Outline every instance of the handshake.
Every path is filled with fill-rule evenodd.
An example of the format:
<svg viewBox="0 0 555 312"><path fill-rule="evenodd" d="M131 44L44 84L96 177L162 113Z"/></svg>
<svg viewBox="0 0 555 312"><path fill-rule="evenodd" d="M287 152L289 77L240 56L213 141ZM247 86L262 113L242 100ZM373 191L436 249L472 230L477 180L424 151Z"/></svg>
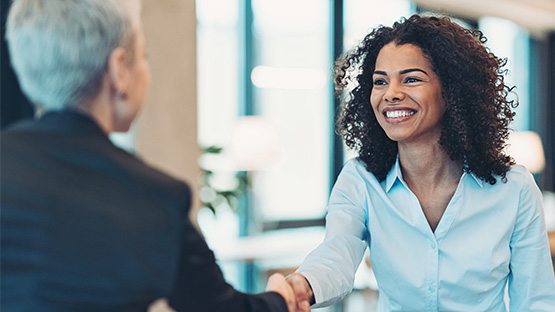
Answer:
<svg viewBox="0 0 555 312"><path fill-rule="evenodd" d="M310 306L313 301L313 292L310 285L304 276L299 273L292 274L286 279L281 273L276 273L271 275L267 282L266 291L273 291L279 293L286 301L289 312L310 312Z"/></svg>

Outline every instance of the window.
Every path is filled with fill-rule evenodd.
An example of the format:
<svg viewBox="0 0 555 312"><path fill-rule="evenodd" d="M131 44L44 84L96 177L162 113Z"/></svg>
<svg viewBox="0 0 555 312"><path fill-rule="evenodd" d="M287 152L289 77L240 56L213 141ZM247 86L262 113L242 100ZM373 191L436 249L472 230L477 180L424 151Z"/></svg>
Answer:
<svg viewBox="0 0 555 312"><path fill-rule="evenodd" d="M484 34L488 40L486 44L498 58L508 58L508 62L505 68L509 70L505 81L512 86L516 86L515 92L518 96L519 105L516 109L516 116L510 128L520 131L530 130L530 108L529 85L530 78L529 57L530 46L528 33L514 23L505 19L490 17L486 17L478 20L478 27Z"/></svg>
<svg viewBox="0 0 555 312"><path fill-rule="evenodd" d="M260 217L267 222L295 219L308 219L323 218L329 189L329 147L331 88L330 84L331 64L330 10L328 1L312 0L299 1L294 0L269 1L265 0L252 0L253 18L253 68L250 74L253 90L253 113L265 117L276 125L281 139L283 150L282 158L276 167L269 170L254 172L253 181L254 207L260 210Z"/></svg>
<svg viewBox="0 0 555 312"><path fill-rule="evenodd" d="M344 45L347 50L357 44L367 34L374 28L380 25L390 26L402 17L410 17L415 11L414 5L409 0L390 0L386 1L370 0L344 0Z"/></svg>
<svg viewBox="0 0 555 312"><path fill-rule="evenodd" d="M198 91L198 140L200 145L204 147L213 145L224 146L239 112L239 95L240 91L239 72L239 0L198 0L197 5L197 69Z"/></svg>

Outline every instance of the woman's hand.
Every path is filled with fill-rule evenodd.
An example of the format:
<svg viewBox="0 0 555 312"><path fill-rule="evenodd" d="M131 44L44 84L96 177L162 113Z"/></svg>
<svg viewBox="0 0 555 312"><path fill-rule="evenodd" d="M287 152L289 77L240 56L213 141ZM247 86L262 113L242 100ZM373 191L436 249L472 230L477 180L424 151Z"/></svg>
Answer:
<svg viewBox="0 0 555 312"><path fill-rule="evenodd" d="M313 293L312 289L306 278L300 273L294 273L287 277L287 281L292 288L296 298L297 308L299 312L310 312L310 305L314 302Z"/></svg>
<svg viewBox="0 0 555 312"><path fill-rule="evenodd" d="M297 306L296 297L291 286L287 282L282 274L276 273L270 276L267 283L266 291L273 291L278 293L285 299L289 312L297 312Z"/></svg>

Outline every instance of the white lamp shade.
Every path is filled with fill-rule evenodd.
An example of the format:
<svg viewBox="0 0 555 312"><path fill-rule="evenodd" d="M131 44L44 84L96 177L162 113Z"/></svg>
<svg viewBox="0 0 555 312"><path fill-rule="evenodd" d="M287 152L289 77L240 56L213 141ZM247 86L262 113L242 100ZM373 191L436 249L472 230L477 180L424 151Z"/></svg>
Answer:
<svg viewBox="0 0 555 312"><path fill-rule="evenodd" d="M529 171L533 173L539 173L545 168L545 159L543 147L541 140L538 134L532 131L521 131L519 132L511 132L509 138L506 150L507 154L513 157L517 164L521 164L528 168Z"/></svg>
<svg viewBox="0 0 555 312"><path fill-rule="evenodd" d="M266 119L259 116L248 116L239 118L232 133L228 148L231 155L238 169L242 171L251 171L267 169L276 164L281 157L282 151L280 138L277 129L273 123Z"/></svg>

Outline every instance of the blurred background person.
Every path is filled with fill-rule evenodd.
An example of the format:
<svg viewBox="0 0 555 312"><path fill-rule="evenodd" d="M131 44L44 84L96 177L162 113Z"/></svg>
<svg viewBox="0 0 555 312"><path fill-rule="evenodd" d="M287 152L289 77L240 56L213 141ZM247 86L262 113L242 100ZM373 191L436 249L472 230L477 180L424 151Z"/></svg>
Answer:
<svg viewBox="0 0 555 312"><path fill-rule="evenodd" d="M15 0L10 10L6 35L14 68L24 92L40 113L40 118L18 122L1 133L1 282L3 311L143 311L157 298L167 298L170 306L179 311L281 311L294 310L295 302L290 288L281 274L273 275L268 282L266 293L251 295L238 292L225 282L212 253L188 218L192 195L187 184L155 170L127 152L114 146L108 138L108 133L128 130L143 104L150 79L143 28L140 19L140 0Z"/></svg>

